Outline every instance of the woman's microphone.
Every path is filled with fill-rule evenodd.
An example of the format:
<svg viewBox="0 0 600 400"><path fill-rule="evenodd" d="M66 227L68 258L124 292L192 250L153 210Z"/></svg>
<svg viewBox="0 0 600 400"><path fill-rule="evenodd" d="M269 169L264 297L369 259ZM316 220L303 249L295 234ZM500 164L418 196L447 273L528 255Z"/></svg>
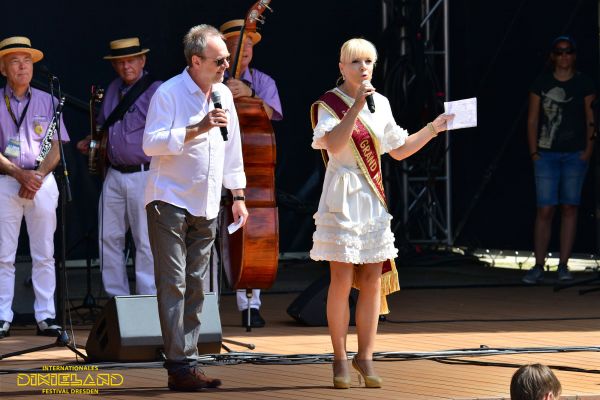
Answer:
<svg viewBox="0 0 600 400"><path fill-rule="evenodd" d="M370 94L366 96L366 100L368 108L371 113L374 113L375 111L375 106L372 94ZM366 84L371 83L367 80L365 80L361 83Z"/></svg>

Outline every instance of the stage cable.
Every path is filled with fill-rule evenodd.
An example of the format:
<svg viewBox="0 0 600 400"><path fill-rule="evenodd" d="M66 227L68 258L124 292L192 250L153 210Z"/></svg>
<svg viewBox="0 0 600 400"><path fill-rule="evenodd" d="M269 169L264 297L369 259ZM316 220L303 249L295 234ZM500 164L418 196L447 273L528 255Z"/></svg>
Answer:
<svg viewBox="0 0 600 400"><path fill-rule="evenodd" d="M449 364L463 364L510 367L517 367L521 365L493 361L487 362L457 359L458 358L466 358L530 354L546 354L576 352L600 352L600 346L572 346L538 347L492 348L481 344L479 348L470 348L425 352L375 352L372 360L385 362L427 360ZM281 365L329 364L333 362L333 353L317 354L294 354L286 355L266 353L236 352L230 352L221 354L209 354L201 355L198 359L198 364L202 366L220 366L244 364ZM163 362L150 362L126 363L119 362L83 363L66 363L61 366L97 366L99 370L163 368ZM594 369L587 369L562 365L552 365L551 368L569 371L593 374L599 374L600 370ZM43 372L42 367L30 369L0 369L0 375L30 372ZM347 352L350 357L354 356L356 352Z"/></svg>

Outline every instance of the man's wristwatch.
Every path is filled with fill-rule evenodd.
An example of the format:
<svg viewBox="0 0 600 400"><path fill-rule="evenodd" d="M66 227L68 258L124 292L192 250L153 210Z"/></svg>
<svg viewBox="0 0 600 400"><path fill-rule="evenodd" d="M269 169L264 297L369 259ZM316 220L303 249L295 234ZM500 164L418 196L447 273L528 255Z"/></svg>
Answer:
<svg viewBox="0 0 600 400"><path fill-rule="evenodd" d="M237 196L233 196L233 201L245 201L245 196L243 195L239 195Z"/></svg>

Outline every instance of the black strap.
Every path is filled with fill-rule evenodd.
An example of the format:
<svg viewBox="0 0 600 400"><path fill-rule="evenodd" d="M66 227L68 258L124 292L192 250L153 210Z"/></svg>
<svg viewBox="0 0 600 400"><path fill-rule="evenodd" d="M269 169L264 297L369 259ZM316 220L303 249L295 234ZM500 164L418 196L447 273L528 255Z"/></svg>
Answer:
<svg viewBox="0 0 600 400"><path fill-rule="evenodd" d="M17 119L11 107L9 98L7 94L6 93L6 87L5 90L4 97L6 106L9 113L17 128L17 132L19 131L20 127L22 124L26 115L31 100L31 96L30 96L26 105L21 115L21 117L18 122Z"/></svg>
<svg viewBox="0 0 600 400"><path fill-rule="evenodd" d="M146 74L135 83L122 99L105 121L100 130L106 130L116 122L122 119L126 112L154 81L150 74Z"/></svg>

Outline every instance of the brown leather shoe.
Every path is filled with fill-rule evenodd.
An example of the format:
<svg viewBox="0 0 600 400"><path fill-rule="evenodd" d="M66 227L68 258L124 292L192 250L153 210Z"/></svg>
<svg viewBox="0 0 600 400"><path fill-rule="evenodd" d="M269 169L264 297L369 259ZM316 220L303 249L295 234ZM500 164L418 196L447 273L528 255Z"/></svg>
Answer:
<svg viewBox="0 0 600 400"><path fill-rule="evenodd" d="M206 376L200 368L196 367L191 367L193 368L185 369L173 374L169 374L168 381L168 386L170 390L179 391L197 391L206 388L215 388L221 385L222 383L220 379L213 378Z"/></svg>

